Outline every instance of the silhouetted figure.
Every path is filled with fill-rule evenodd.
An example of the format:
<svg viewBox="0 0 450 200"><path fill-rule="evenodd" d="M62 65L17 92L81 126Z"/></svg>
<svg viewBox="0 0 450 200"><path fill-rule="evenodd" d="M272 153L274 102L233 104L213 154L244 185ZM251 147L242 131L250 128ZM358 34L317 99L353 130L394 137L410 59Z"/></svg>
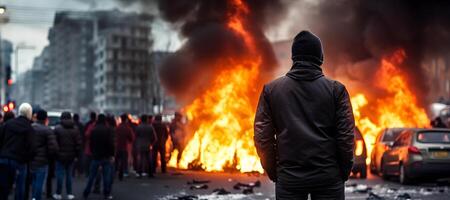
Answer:
<svg viewBox="0 0 450 200"><path fill-rule="evenodd" d="M161 171L162 173L166 173L166 155L165 153L166 143L169 133L169 129L166 124L165 125L162 121L162 116L159 114L160 115L156 115L155 120L153 123L153 127L155 131L158 140L157 141L153 147L153 154L152 159L153 157L153 163L152 161L153 166L152 168L154 173L156 172L157 162L158 152L159 154L161 167Z"/></svg>
<svg viewBox="0 0 450 200"><path fill-rule="evenodd" d="M91 191L92 186L97 176L98 171L100 167L102 168L103 186L103 194L105 199L112 199L111 191L112 189L113 165L114 160L115 146L114 131L107 123L106 115L100 114L90 136L90 146L92 153L92 157L93 159L90 165L89 175L87 184L83 193L83 196L86 200Z"/></svg>
<svg viewBox="0 0 450 200"><path fill-rule="evenodd" d="M355 127L351 104L348 92L342 83L324 77L321 67L323 60L322 46L319 38L307 31L302 31L295 37L292 49L292 58L294 63L291 69L287 74L265 85L261 93L256 114L254 128L254 139L257 151L263 167L272 181L276 182L276 200L291 199L307 200L310 194L312 200L323 199L345 200L344 188L344 183L348 178L353 165L354 131Z"/></svg>
<svg viewBox="0 0 450 200"><path fill-rule="evenodd" d="M34 135L34 139L32 143L35 151L30 167L31 174L32 180L32 198L35 200L42 200L42 191L44 182L47 175L49 160L49 158L54 157L58 150L58 146L55 135L52 130L48 126L48 121L47 112L43 110L39 110L36 114L36 122L32 124L35 133Z"/></svg>
<svg viewBox="0 0 450 200"><path fill-rule="evenodd" d="M34 134L34 130L31 125L32 113L32 109L31 105L27 103L23 103L19 108L19 118L8 118L3 126L1 126L0 135L0 200L6 200L12 189L13 184L15 183L15 200L23 200L25 197L25 183L27 175L27 164L31 161L32 157L35 152L34 145L32 145Z"/></svg>
<svg viewBox="0 0 450 200"><path fill-rule="evenodd" d="M138 154L137 159L138 163L137 170L138 177L146 176L153 177L152 169L151 148L156 141L157 140L155 132L152 126L148 123L148 119L147 115L141 115L141 122L136 128L136 135L135 144Z"/></svg>
<svg viewBox="0 0 450 200"><path fill-rule="evenodd" d="M123 114L122 116L121 114L121 122L115 131L116 137L116 167L119 173L119 180L122 180L125 172L127 172L128 168L128 156L129 152L128 150L128 146L131 145L134 139L134 134L133 130L130 126L130 123L128 122L128 118L127 114Z"/></svg>
<svg viewBox="0 0 450 200"><path fill-rule="evenodd" d="M75 126L74 122L70 113L68 112L62 112L60 119L61 120L60 124L56 126L54 131L56 136L59 148L56 161L56 169L57 187L56 192L53 196L54 199L62 199L62 190L64 181L66 185L67 199L74 199L75 197L72 190L72 173L74 165L74 161L80 158L81 148L81 140L79 130Z"/></svg>

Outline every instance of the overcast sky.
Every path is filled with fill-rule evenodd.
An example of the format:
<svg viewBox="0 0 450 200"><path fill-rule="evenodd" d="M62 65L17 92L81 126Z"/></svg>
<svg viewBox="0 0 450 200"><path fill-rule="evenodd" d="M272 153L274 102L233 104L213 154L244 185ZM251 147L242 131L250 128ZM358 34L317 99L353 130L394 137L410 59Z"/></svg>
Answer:
<svg viewBox="0 0 450 200"><path fill-rule="evenodd" d="M48 36L48 30L52 25L55 12L63 10L74 10L111 9L118 8L124 11L140 11L140 5L133 5L126 8L122 7L113 0L0 0L0 5L7 7L7 15L9 22L5 24L0 24L0 30L2 39L10 40L15 45L22 45L30 47L32 49L21 49L19 52L19 72L23 72L31 68L34 57L38 56L42 50L48 43L47 34ZM174 50L180 46L180 42L175 31L168 25L158 18L153 25L153 34L155 39L154 49L163 50L169 49ZM95 5L89 2L95 2ZM12 63L14 69L15 63Z"/></svg>

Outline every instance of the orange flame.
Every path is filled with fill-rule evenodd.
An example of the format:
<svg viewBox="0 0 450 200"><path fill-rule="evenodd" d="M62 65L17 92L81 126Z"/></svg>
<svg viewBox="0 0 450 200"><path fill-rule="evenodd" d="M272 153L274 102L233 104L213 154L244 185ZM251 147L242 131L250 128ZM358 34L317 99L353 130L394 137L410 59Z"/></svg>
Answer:
<svg viewBox="0 0 450 200"><path fill-rule="evenodd" d="M246 29L244 20L249 11L246 4L240 0L232 0L230 3L231 10L228 17L227 27L240 36L245 43L248 49L253 55L247 59L242 59L228 58L222 62L226 69L220 73L206 92L202 95L196 98L193 103L184 108L187 117L190 122L190 127L194 134L184 150L180 161L176 164L176 156L172 156L169 165L185 169L190 168L200 168L206 171L213 171L236 170L243 172L263 172L253 141L253 124L254 116L256 111L255 104L259 90L262 86L261 80L259 80L259 68L261 64L261 55L256 50L252 36Z"/></svg>
<svg viewBox="0 0 450 200"><path fill-rule="evenodd" d="M379 69L375 75L377 81L376 86L387 93L386 97L368 100L363 93L358 93L351 98L355 120L357 126L363 134L368 152L367 164L370 162L370 154L378 133L385 128L402 127L429 127L429 120L424 109L419 106L416 97L409 87L406 81L406 75L397 67L403 63L406 56L405 50L398 50L390 57L383 58Z"/></svg>

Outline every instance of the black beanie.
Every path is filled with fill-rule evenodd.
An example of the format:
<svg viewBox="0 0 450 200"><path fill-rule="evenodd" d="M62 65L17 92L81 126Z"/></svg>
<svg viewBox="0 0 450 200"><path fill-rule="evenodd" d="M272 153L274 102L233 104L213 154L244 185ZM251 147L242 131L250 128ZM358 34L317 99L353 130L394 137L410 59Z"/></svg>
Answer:
<svg viewBox="0 0 450 200"><path fill-rule="evenodd" d="M321 42L319 38L310 32L308 31L301 31L301 32L297 34L294 40L292 47L292 59L294 62L297 61L309 61L314 63L320 66L323 62L323 52Z"/></svg>

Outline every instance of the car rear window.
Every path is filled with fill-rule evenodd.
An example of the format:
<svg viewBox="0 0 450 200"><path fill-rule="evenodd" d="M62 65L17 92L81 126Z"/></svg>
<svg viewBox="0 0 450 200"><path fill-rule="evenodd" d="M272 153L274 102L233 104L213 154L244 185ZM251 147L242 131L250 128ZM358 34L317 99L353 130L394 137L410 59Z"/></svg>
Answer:
<svg viewBox="0 0 450 200"><path fill-rule="evenodd" d="M419 132L417 136L417 141L424 143L450 143L450 132Z"/></svg>
<svg viewBox="0 0 450 200"><path fill-rule="evenodd" d="M383 142L391 142L395 141L395 140L400 134L403 130L402 129L400 130L387 130L384 135L383 138Z"/></svg>

